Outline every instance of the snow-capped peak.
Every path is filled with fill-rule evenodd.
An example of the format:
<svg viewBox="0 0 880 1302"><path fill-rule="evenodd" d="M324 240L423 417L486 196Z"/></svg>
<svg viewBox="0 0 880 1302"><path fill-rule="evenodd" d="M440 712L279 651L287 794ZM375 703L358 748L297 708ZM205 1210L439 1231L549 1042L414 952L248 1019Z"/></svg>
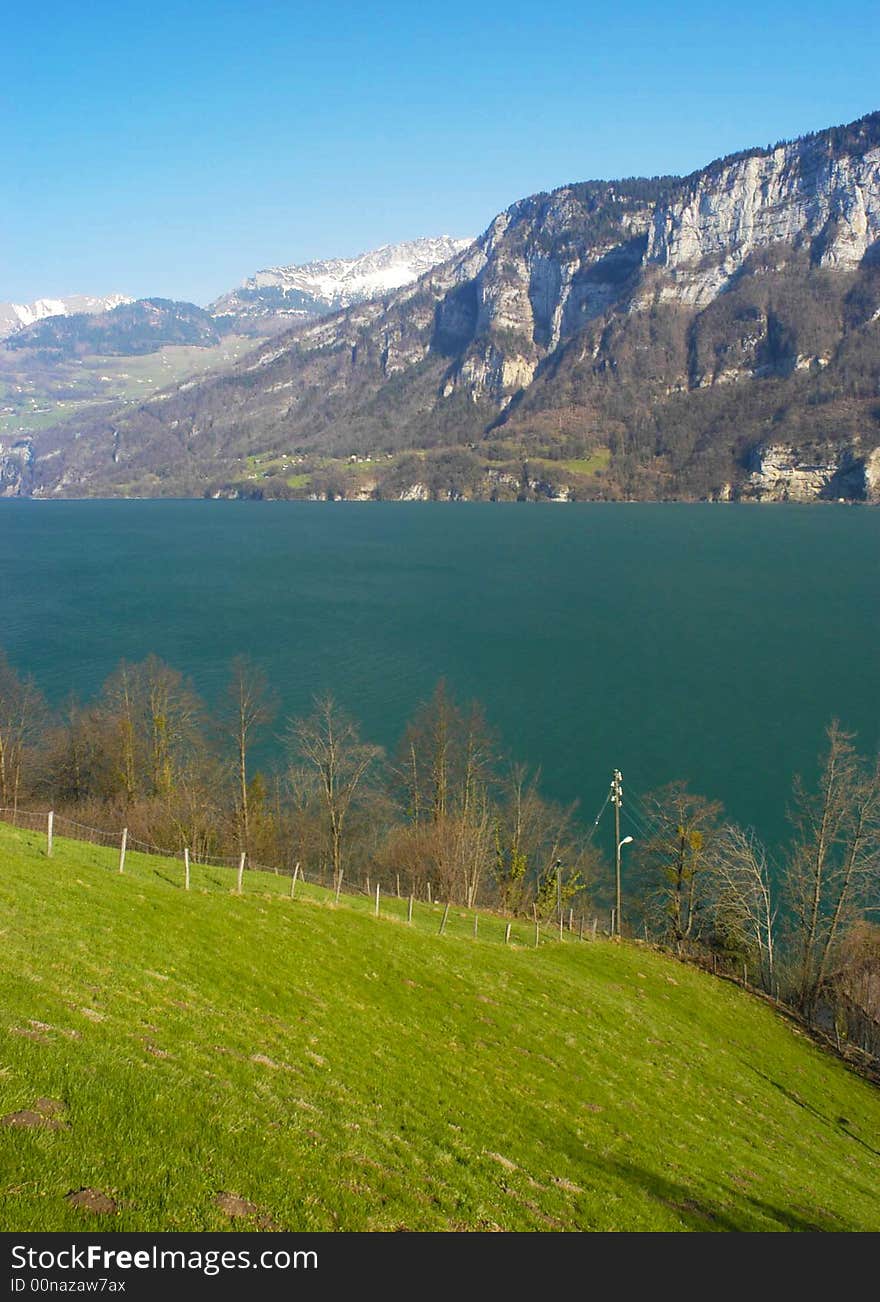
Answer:
<svg viewBox="0 0 880 1302"><path fill-rule="evenodd" d="M377 297L415 281L421 275L468 247L472 240L442 236L424 238L393 245L386 245L351 258L336 258L301 264L266 268L245 280L237 289L219 298L207 309L215 315L237 314L251 316L274 315L293 317L313 316Z"/></svg>
<svg viewBox="0 0 880 1302"><path fill-rule="evenodd" d="M52 316L86 313L94 314L108 311L123 304L133 302L132 298L118 293L105 296L75 295L63 298L40 298L29 304L20 304L9 302L0 302L0 338L4 338L20 329Z"/></svg>

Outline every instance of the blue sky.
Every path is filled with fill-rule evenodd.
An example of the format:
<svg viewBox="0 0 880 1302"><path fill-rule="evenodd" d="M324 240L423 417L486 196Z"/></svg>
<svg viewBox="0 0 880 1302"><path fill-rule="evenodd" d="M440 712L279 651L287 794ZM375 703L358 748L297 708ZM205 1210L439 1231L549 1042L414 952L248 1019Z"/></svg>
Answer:
<svg viewBox="0 0 880 1302"><path fill-rule="evenodd" d="M880 26L875 5L848 6L839 22L826 1L728 6L632 0L624 6L549 0L545 5L449 0L442 8L400 3L274 3L266 1L49 3L5 7L2 25L3 66L0 81L0 300L79 292L123 292L207 301L262 266L356 252L424 234L474 235L514 199L577 179L690 171L719 154L853 119L880 106Z"/></svg>

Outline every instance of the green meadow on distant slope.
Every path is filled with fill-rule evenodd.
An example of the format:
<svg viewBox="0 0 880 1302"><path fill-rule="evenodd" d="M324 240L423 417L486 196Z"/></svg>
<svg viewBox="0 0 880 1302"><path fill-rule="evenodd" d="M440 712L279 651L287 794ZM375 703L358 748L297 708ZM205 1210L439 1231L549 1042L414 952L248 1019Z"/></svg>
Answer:
<svg viewBox="0 0 880 1302"><path fill-rule="evenodd" d="M446 934L438 935L441 911L422 904L408 928L404 901L388 900L377 920L367 899L333 899L309 885L290 901L285 879L252 874L240 899L226 871L196 867L188 895L179 863L130 855L122 877L113 851L58 839L50 861L41 837L0 826L0 1116L0 1230L182 1230L268 1228L291 1230L880 1230L880 1092L801 1036L768 1006L735 988L634 944L545 940L537 951L523 923L505 946L503 920L484 915L474 940L472 915L453 910ZM68 1196L84 1188L104 1195L113 1211L98 1215L72 1204Z"/></svg>

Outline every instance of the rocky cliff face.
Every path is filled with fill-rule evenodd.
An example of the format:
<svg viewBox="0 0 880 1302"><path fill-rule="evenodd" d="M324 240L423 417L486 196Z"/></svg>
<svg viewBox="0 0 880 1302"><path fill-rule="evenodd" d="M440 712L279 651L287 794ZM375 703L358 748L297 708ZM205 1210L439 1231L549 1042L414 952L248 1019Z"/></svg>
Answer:
<svg viewBox="0 0 880 1302"><path fill-rule="evenodd" d="M813 266L840 269L856 269L880 237L880 145L875 117L857 126L845 153L835 153L833 133L825 133L707 169L682 183L668 202L658 206L652 217L644 261L662 270L664 278L659 291L661 299L702 307L711 301L728 286L753 252L778 245L808 250Z"/></svg>
<svg viewBox="0 0 880 1302"><path fill-rule="evenodd" d="M496 218L477 241L391 295L306 323L268 342L226 375L179 389L115 420L80 429L76 441L56 430L39 437L34 474L41 491L74 491L83 483L137 482L160 467L166 483L182 463L202 481L234 476L235 462L256 449L338 456L465 444L501 473L529 483L515 463L539 456L588 467L597 449L606 454L600 471L572 472L575 495L653 497L790 496L871 496L874 451L880 440L880 113L848 126L721 160L688 177L582 183L520 201Z"/></svg>
<svg viewBox="0 0 880 1302"><path fill-rule="evenodd" d="M818 500L859 501L878 501L880 495L880 447L866 452L849 446L838 449L827 449L820 456L787 445L759 445L752 455L748 480L743 487L743 496L757 500L805 502Z"/></svg>

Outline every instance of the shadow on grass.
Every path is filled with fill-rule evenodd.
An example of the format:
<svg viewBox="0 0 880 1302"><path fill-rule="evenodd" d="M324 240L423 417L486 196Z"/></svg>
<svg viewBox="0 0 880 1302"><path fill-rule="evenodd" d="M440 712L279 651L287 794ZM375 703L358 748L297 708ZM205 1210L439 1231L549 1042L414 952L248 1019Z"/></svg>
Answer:
<svg viewBox="0 0 880 1302"><path fill-rule="evenodd" d="M741 1204L740 1208L721 1207L695 1196L693 1189L675 1182L657 1173L619 1159L610 1158L590 1162L595 1170L604 1176L613 1175L629 1186L638 1186L652 1199L677 1213L688 1230L702 1232L757 1232L779 1230L799 1232L838 1232L853 1228L830 1216L810 1220L793 1209L776 1207L752 1196L738 1192L733 1195Z"/></svg>
<svg viewBox="0 0 880 1302"><path fill-rule="evenodd" d="M854 1141L874 1156L880 1157L880 1151L872 1146L848 1129L849 1121L845 1118L832 1119L782 1084L756 1069L752 1068L759 1077L778 1091L788 1100L828 1126L836 1134L841 1134Z"/></svg>

